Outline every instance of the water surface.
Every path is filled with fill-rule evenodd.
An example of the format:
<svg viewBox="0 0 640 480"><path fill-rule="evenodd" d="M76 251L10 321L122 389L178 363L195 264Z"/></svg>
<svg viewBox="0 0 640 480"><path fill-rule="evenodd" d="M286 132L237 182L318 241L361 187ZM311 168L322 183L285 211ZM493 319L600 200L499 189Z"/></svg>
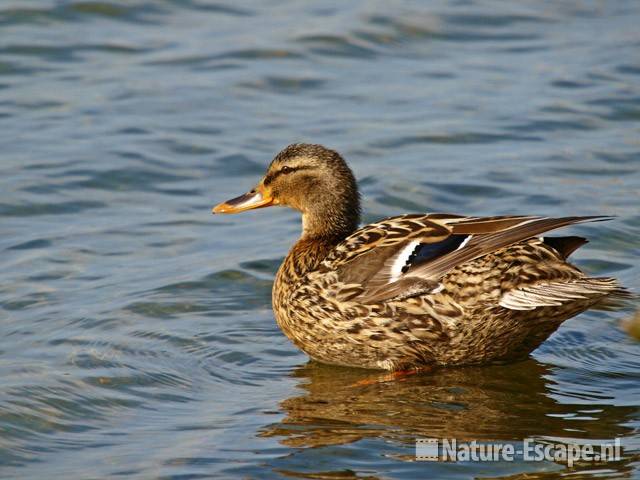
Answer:
<svg viewBox="0 0 640 480"><path fill-rule="evenodd" d="M612 275L640 292L640 4L633 0L613 2L377 1L362 2L103 1L5 0L0 4L0 227L0 378L0 477L5 478L539 478L640 478L640 346L620 325L629 312L587 312L569 321L526 362L504 366L447 370L390 383L353 387L371 373L312 364L281 335L271 313L270 294L274 272L300 230L298 215L278 208L230 217L211 217L211 205L250 189L277 150L294 141L320 142L343 152L360 180L366 222L398 213L437 211L468 214L616 215L615 221L576 227L571 232L590 237L591 243L575 254L576 263L593 275ZM626 453L620 462L569 468L557 463L425 463L412 461L416 437L455 437L460 440L519 441L528 437L569 441L622 440Z"/></svg>

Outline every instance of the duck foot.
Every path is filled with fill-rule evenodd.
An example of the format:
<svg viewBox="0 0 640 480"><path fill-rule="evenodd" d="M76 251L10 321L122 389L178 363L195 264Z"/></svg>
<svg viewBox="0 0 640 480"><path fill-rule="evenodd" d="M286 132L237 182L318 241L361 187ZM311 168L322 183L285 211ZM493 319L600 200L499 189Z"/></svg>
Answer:
<svg viewBox="0 0 640 480"><path fill-rule="evenodd" d="M399 370L373 376L359 381L352 384L351 387L359 387L373 385L383 383L398 381L406 381L408 377L417 374L434 371L434 367L425 366L425 367L414 368L405 370Z"/></svg>

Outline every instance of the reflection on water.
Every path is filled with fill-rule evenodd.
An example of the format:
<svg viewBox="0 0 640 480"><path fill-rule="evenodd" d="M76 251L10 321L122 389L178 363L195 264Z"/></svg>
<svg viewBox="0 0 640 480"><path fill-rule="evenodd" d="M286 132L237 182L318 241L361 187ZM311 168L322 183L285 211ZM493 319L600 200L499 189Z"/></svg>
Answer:
<svg viewBox="0 0 640 480"><path fill-rule="evenodd" d="M614 406L605 404L561 403L550 396L554 368L529 359L514 365L447 369L407 377L401 381L381 382L361 386L362 381L372 381L386 376L357 369L338 368L310 362L292 372L304 393L283 400L280 405L286 415L284 419L263 429L261 435L275 438L284 445L300 449L328 447L362 441L371 438L406 445L395 457L409 462L414 459L412 450L416 438L456 439L460 442L476 440L490 442L520 442L526 438L554 441L577 442L597 441L630 435L634 430L628 423L638 415L636 406ZM628 454L623 460L605 467L621 473L628 472L635 457ZM302 450L309 460L313 466L314 450ZM586 470L594 466L582 465L577 468ZM471 472L476 467L467 466Z"/></svg>
<svg viewBox="0 0 640 480"><path fill-rule="evenodd" d="M593 406L560 404L549 397L546 377L550 376L550 368L531 360L510 366L496 366L481 368L442 369L430 374L412 375L403 380L358 387L357 382L375 375L354 369L337 369L312 362L294 372L306 394L284 400L281 405L288 416L280 425L269 430L269 434L281 436L284 443L294 446L315 446L347 443L367 436L455 438L461 441L475 440L520 440L526 437L565 437L569 430L580 431L583 439L596 439L620 436L630 433L631 429L622 425L636 410L632 407L606 407L600 412L594 413ZM576 422L575 416L582 417L583 422Z"/></svg>
<svg viewBox="0 0 640 480"><path fill-rule="evenodd" d="M276 2L209 0L1 0L0 5L0 355L0 478L443 478L636 478L640 469L640 345L624 328L633 312L587 312L565 323L527 362L498 367L438 371L392 383L352 386L375 374L311 364L277 329L270 306L273 274L300 231L298 215L276 208L221 219L209 215L213 202L249 189L277 151L293 141L319 142L342 152L354 169L362 191L365 222L410 211L471 214L616 215L616 220L566 230L591 240L573 258L593 276L615 276L629 288L640 292L640 142L639 2L447 0ZM412 461L414 436L455 436L461 439L516 440L531 436L606 440L621 436L626 458L617 464L583 465L570 470L555 464L437 464Z"/></svg>
<svg viewBox="0 0 640 480"><path fill-rule="evenodd" d="M625 328L629 334L631 336L637 340L640 340L640 311L636 311L635 314L628 318L624 324Z"/></svg>

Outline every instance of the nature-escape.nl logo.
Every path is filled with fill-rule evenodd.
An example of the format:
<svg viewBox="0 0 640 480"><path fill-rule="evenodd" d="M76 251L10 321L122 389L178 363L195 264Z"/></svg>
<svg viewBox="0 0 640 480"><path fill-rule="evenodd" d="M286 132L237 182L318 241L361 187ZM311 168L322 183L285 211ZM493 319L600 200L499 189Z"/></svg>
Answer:
<svg viewBox="0 0 640 480"><path fill-rule="evenodd" d="M621 460L622 450L619 437L610 442L573 444L560 442L556 443L526 438L522 442L508 443L499 443L479 442L475 440L468 442L459 442L455 439L442 439L428 438L416 440L416 460L423 461L443 461L462 462L466 461L481 462L492 462L521 460L534 462L549 461L564 463L571 468L575 462L604 462Z"/></svg>

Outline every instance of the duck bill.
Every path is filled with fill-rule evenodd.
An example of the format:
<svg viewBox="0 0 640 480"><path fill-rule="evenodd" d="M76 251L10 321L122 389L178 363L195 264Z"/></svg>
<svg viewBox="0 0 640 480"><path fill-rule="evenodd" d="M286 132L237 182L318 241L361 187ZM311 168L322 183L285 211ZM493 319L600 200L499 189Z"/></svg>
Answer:
<svg viewBox="0 0 640 480"><path fill-rule="evenodd" d="M245 194L218 204L212 209L212 213L217 214L230 214L242 212L248 210L266 207L273 205L277 203L269 193L260 185L251 191Z"/></svg>

